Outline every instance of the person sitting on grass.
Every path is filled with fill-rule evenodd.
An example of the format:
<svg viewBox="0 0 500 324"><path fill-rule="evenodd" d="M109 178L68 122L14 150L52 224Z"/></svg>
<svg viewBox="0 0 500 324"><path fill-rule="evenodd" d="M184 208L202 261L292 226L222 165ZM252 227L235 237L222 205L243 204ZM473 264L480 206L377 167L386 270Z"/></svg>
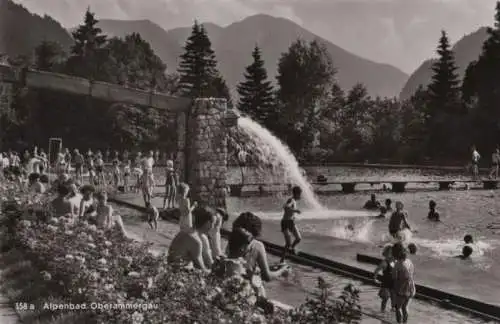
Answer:
<svg viewBox="0 0 500 324"><path fill-rule="evenodd" d="M440 220L440 215L436 210L436 202L433 200L432 199L429 203L428 221L429 220L437 222L441 221Z"/></svg>
<svg viewBox="0 0 500 324"><path fill-rule="evenodd" d="M30 191L36 194L41 194L45 192L45 187L40 181L40 174L36 173L31 173L28 178L28 182L29 188Z"/></svg>
<svg viewBox="0 0 500 324"><path fill-rule="evenodd" d="M95 189L93 185L85 185L80 189L81 195L82 193L82 198L80 202L78 217L83 219L87 219L90 217L95 217L96 215L96 208L93 196L95 192Z"/></svg>
<svg viewBox="0 0 500 324"><path fill-rule="evenodd" d="M261 236L262 226L262 222L259 217L250 212L244 212L233 222L232 231L229 240L227 250L227 259L233 266L232 271L239 272L251 281L252 285L256 292L258 297L265 298L266 294L262 281L268 282L279 277L288 275L290 271L290 267L285 264L280 264L275 271L271 270L268 262L266 250L264 244L257 239Z"/></svg>
<svg viewBox="0 0 500 324"><path fill-rule="evenodd" d="M57 197L53 199L51 203L51 207L53 211L55 216L58 217L63 216L69 214L73 214L74 210L73 209L73 204L69 201L68 197L69 193L69 188L65 185L59 185L57 188Z"/></svg>
<svg viewBox="0 0 500 324"><path fill-rule="evenodd" d="M371 199L366 202L363 208L365 209L372 210L376 210L380 209L381 205L379 201L376 199L376 195L375 194L371 194Z"/></svg>
<svg viewBox="0 0 500 324"><path fill-rule="evenodd" d="M119 215L114 215L114 210L112 206L108 202L108 197L107 192L101 190L96 196L97 200L96 217L96 227L105 230L116 228L120 231L123 236L127 237L124 225L122 219Z"/></svg>
<svg viewBox="0 0 500 324"><path fill-rule="evenodd" d="M193 219L193 229L189 231L180 231L173 239L169 247L167 260L170 264L193 266L209 273L213 263L212 254L209 241L207 235L214 225L215 220L215 216L210 209L203 207L197 207L192 211Z"/></svg>
<svg viewBox="0 0 500 324"><path fill-rule="evenodd" d="M157 208L149 202L147 203L146 204L146 211L147 215L148 223L152 229L156 231L158 228L158 226L159 212Z"/></svg>

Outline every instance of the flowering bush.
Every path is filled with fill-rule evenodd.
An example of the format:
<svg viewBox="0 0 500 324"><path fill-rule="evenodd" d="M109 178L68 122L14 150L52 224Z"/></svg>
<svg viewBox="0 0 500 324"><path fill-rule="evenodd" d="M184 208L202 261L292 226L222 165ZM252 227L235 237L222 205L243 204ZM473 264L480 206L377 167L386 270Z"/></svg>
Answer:
<svg viewBox="0 0 500 324"><path fill-rule="evenodd" d="M13 299L35 306L30 314L37 320L61 317L67 318L62 322L103 323L275 323L305 322L346 323L354 321L359 317L357 293L354 289L345 292L345 301L341 303L314 302L310 300L299 308L290 312L279 311L267 316L255 305L257 298L249 282L238 276L223 279L194 270L174 267L167 265L165 255L156 256L149 252L150 245L125 238L117 230L103 231L84 221L75 222L71 217L50 218L51 214L46 198L36 197L17 191L12 187L4 186L0 188L2 230L10 235L2 235L2 246L8 245L11 262L24 260L24 268L7 272L5 281L19 281L18 286L22 291ZM74 305L63 310L57 307L42 307L48 303L55 305ZM319 317L318 312L327 312ZM5 253L2 259L8 259Z"/></svg>

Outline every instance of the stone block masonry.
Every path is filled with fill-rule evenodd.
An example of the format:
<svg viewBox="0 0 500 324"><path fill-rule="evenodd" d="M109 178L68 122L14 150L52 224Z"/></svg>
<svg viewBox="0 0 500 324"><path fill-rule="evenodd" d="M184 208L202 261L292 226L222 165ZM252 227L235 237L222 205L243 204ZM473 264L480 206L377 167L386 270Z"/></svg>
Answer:
<svg viewBox="0 0 500 324"><path fill-rule="evenodd" d="M190 114L190 119L188 123L189 133L190 134L187 138L188 159L187 163L188 171L188 182L191 188L191 196L192 200L215 207L225 207L226 188L227 188L226 178L228 166L227 161L227 128L225 124L227 109L227 102L225 99L211 98L201 98L194 101Z"/></svg>

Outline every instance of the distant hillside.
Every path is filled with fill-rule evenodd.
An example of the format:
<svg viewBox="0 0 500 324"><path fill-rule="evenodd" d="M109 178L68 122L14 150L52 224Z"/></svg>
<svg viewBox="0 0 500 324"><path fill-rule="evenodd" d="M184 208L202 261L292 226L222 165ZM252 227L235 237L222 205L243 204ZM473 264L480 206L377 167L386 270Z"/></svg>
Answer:
<svg viewBox="0 0 500 324"><path fill-rule="evenodd" d="M244 68L251 62L251 52L256 43L262 48L263 57L266 63L270 78L274 81L278 61L282 53L286 51L291 43L299 37L307 41L319 38L324 43L332 57L338 72L337 76L341 86L345 89L352 87L355 83L360 82L365 84L370 94L384 96L397 96L401 87L407 79L407 75L395 67L385 64L379 64L352 54L310 32L289 20L260 14L252 16L223 28L212 23L204 24L215 49L219 63L219 68L230 86L234 89L237 83L242 80ZM182 52L182 48L191 31L191 27L181 28L165 31L159 26L148 20L133 21L101 20L100 26L106 34L117 36L123 36L132 32L138 32L150 43L155 51L167 65L170 72L177 70L179 56Z"/></svg>
<svg viewBox="0 0 500 324"><path fill-rule="evenodd" d="M483 43L487 38L487 30L485 26L475 32L465 36L456 43L453 48L460 77L463 78L466 69L469 63L477 59L481 52ZM410 98L420 85L425 87L429 84L432 77L432 69L431 69L434 59L429 59L424 62L409 78L402 90L400 96L401 99L406 99Z"/></svg>
<svg viewBox="0 0 500 324"><path fill-rule="evenodd" d="M73 41L71 35L56 21L47 15L43 17L30 13L27 9L20 5L16 4L9 0L0 0L0 54L6 54L11 57L24 56L31 56L35 47L44 40L56 41L65 49L69 48Z"/></svg>

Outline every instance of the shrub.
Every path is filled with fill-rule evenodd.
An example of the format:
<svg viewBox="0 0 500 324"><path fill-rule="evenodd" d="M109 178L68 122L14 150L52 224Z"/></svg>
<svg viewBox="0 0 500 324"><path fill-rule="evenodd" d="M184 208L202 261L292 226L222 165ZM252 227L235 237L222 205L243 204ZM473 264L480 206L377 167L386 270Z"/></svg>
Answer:
<svg viewBox="0 0 500 324"><path fill-rule="evenodd" d="M290 312L279 311L267 316L256 305L256 296L249 282L240 277L220 278L199 271L173 267L168 264L164 255L156 256L149 252L150 244L137 242L123 237L119 231L103 231L84 221L76 221L68 217L51 218L44 220L40 215L51 216L47 197L34 197L3 185L0 189L2 200L1 216L1 230L9 235L2 235L1 243L10 247L8 254L3 254L2 261L11 265L4 278L7 288L17 290L16 294L11 296L14 300L36 306L29 312L23 312L23 316L37 321L57 321L75 323L295 323L355 323L359 315L359 299L357 290L350 286L345 289L339 301L331 303L324 298L310 299L297 309ZM59 304L79 306L86 305L85 311L70 309L43 309L50 302L54 305Z"/></svg>

